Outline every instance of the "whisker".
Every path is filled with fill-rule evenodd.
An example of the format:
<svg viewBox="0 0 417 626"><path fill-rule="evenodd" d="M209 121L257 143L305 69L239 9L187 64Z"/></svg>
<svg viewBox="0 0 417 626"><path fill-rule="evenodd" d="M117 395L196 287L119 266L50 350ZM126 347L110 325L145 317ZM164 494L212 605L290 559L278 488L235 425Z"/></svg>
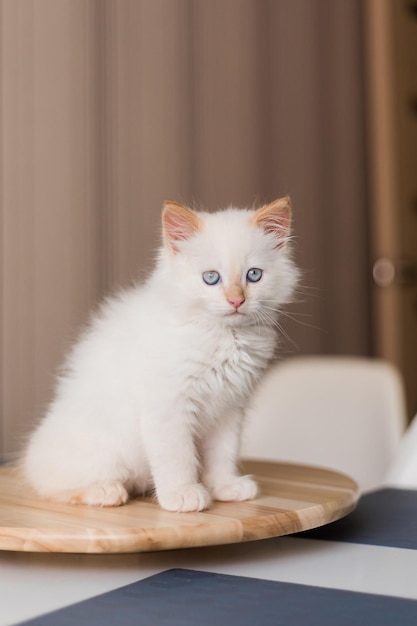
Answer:
<svg viewBox="0 0 417 626"><path fill-rule="evenodd" d="M303 326L322 332L324 332L324 329L318 326L309 323L305 321L297 318L302 316L307 317L311 317L311 314L307 313L302 313L287 311L283 309L279 309L278 312L275 307L271 307L263 304L264 308L272 311L276 311L279 316L283 316Z"/></svg>
<svg viewBox="0 0 417 626"><path fill-rule="evenodd" d="M299 319L297 319L297 313L293 314L290 313L282 310L279 314L297 323L305 327L321 332L325 332L323 328ZM307 316L309 315L307 314L303 314Z"/></svg>
<svg viewBox="0 0 417 626"><path fill-rule="evenodd" d="M299 348L298 344L291 338L285 329L279 321L277 315L273 315L268 311L264 309L257 311L259 318L267 323L271 326L275 327L279 332L286 340L294 348L298 350ZM277 312L274 310L275 314Z"/></svg>

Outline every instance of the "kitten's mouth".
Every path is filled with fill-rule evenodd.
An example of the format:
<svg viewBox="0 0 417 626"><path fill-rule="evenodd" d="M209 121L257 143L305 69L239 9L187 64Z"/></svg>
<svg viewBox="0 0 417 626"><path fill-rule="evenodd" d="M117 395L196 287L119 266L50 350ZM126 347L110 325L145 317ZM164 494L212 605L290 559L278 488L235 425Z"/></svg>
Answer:
<svg viewBox="0 0 417 626"><path fill-rule="evenodd" d="M230 317L241 316L245 315L245 314L237 310L230 312L225 314L226 317Z"/></svg>

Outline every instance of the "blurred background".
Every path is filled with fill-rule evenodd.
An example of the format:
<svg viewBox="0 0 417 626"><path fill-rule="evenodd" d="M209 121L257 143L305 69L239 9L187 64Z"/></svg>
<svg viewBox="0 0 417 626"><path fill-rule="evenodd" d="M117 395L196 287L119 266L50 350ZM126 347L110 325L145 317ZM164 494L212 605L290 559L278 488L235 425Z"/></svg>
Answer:
<svg viewBox="0 0 417 626"><path fill-rule="evenodd" d="M95 303L117 288L145 275L152 265L159 236L160 208L165 198L210 209L229 206L253 206L290 193L293 202L296 257L304 273L298 302L288 308L283 354L341 354L383 357L399 367L406 384L410 416L417 413L417 2L409 0L0 0L0 110L1 314L0 351L1 408L0 451L13 452L51 397L55 369Z"/></svg>

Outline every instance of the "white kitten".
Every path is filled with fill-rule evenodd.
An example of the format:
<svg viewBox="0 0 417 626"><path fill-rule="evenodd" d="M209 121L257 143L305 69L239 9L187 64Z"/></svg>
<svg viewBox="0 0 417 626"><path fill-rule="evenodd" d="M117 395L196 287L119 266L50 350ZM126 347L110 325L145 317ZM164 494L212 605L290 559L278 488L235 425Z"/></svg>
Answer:
<svg viewBox="0 0 417 626"><path fill-rule="evenodd" d="M212 213L197 213L174 202L165 203L162 218L164 239L157 266L146 283L124 292L107 302L71 352L49 411L32 436L23 459L24 475L41 496L57 501L105 506L123 505L130 496L154 489L160 505L167 510L180 511L202 510L208 507L213 499L227 501L253 499L258 488L251 477L238 475L237 465L242 416L253 388L273 356L277 341L277 312L290 299L297 279L297 271L291 259L288 242L291 217L289 198L283 198L256 211L233 209Z"/></svg>

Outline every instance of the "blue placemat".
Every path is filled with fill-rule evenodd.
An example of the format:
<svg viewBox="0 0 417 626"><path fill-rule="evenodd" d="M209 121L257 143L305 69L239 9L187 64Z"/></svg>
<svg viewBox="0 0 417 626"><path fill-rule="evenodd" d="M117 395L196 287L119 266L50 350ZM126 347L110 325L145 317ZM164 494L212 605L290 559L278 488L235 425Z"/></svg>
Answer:
<svg viewBox="0 0 417 626"><path fill-rule="evenodd" d="M33 626L164 626L380 626L415 626L417 622L417 601L369 594L344 591L225 575L178 569L168 571L24 623Z"/></svg>
<svg viewBox="0 0 417 626"><path fill-rule="evenodd" d="M341 520L314 530L300 534L304 537L355 543L412 549L417 550L417 490L387 488L363 495L357 507L350 515Z"/></svg>

